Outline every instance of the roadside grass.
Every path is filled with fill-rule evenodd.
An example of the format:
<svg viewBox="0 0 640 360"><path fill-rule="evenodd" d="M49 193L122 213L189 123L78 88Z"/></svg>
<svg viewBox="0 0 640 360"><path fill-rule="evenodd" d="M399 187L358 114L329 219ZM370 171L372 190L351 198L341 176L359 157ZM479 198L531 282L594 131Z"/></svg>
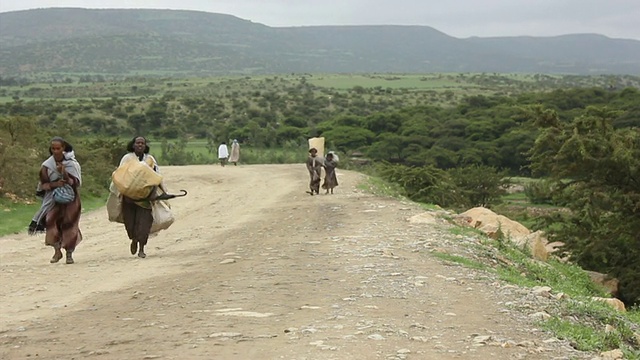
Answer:
<svg viewBox="0 0 640 360"><path fill-rule="evenodd" d="M375 176L368 176L356 186L358 189L369 193L378 196L395 198L397 199L410 201L404 196L402 187L398 184L387 182L380 178ZM436 204L422 203L417 203L418 206L426 211L435 211L442 210L442 208ZM362 172L363 169L358 169Z"/></svg>
<svg viewBox="0 0 640 360"><path fill-rule="evenodd" d="M561 303L559 314L546 321L540 323L543 328L554 333L558 338L571 341L576 349L584 351L606 351L614 349L621 349L625 354L625 359L640 359L640 348L635 334L640 330L640 323L636 322L639 313L637 309L622 313L614 310L606 304L594 301L583 301L570 299Z"/></svg>
<svg viewBox="0 0 640 360"><path fill-rule="evenodd" d="M385 181L377 177L372 176L368 176L356 186L358 189L372 194L378 196L397 198L402 198L404 199L402 187L400 185L388 182Z"/></svg>
<svg viewBox="0 0 640 360"><path fill-rule="evenodd" d="M452 226L447 229L450 234L457 236L478 236L482 235L482 232L472 227Z"/></svg>
<svg viewBox="0 0 640 360"><path fill-rule="evenodd" d="M459 255L437 252L432 253L437 259L457 263L466 267L496 274L502 281L522 287L549 286L555 295L565 294L552 305L544 310L552 316L547 320L538 322L540 326L561 340L567 340L578 350L596 352L620 349L625 353L625 359L640 359L640 340L636 334L640 334L640 309L634 308L621 312L604 303L592 300L591 297L609 297L604 289L592 282L587 274L579 266L552 258L545 262L534 260L528 251L518 248L506 239L490 239L483 235L478 235L480 243L473 245L474 259ZM468 230L451 230L452 234L470 235L475 232Z"/></svg>
<svg viewBox="0 0 640 360"><path fill-rule="evenodd" d="M39 200L34 203L16 203L0 197L0 211L2 212L0 224L0 236L11 234L17 234L26 231L33 216L39 208L41 203ZM104 206L107 197L82 197L83 213L97 209Z"/></svg>
<svg viewBox="0 0 640 360"><path fill-rule="evenodd" d="M586 272L576 265L553 257L544 262L533 259L529 250L516 247L511 241L500 236L496 239L491 239L476 229L455 225L452 221L448 231L452 236L473 236L479 241L468 245L470 251L464 251L462 255L452 253L435 251L430 253L434 257L448 263L455 263L465 267L497 275L499 279L507 283L526 288L532 288L536 286L547 286L551 288L551 292L559 298L543 309L551 316L548 320L539 321L539 326L553 334L559 339L569 341L572 346L580 351L599 352L617 349L622 350L626 359L640 360L640 307L630 308L625 312L621 312L602 302L592 300L592 297L609 297L605 289L592 282ZM372 176L358 185L359 189L369 192L375 195L402 198L401 188ZM523 201L523 194L511 194L506 198L513 201ZM434 205L423 205L427 208L439 208Z"/></svg>
<svg viewBox="0 0 640 360"><path fill-rule="evenodd" d="M432 253L435 257L441 260L456 263L464 266L470 268L478 270L489 271L490 269L488 266L480 262L476 261L460 256L436 251Z"/></svg>

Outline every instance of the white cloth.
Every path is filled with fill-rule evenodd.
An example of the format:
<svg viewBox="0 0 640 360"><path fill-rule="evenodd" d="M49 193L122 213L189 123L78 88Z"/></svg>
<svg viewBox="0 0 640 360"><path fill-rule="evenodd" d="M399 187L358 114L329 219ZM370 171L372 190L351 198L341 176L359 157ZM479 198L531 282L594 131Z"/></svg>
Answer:
<svg viewBox="0 0 640 360"><path fill-rule="evenodd" d="M220 159L227 158L229 157L229 153L228 148L226 144L221 144L218 148L218 158Z"/></svg>
<svg viewBox="0 0 640 360"><path fill-rule="evenodd" d="M146 163L147 158L151 158L153 162L153 170L156 172L160 173L155 157L147 153L143 154L142 160L139 159L137 155L133 152L132 152L125 154L121 159L119 166L120 166L125 163L132 160L137 160L141 162Z"/></svg>

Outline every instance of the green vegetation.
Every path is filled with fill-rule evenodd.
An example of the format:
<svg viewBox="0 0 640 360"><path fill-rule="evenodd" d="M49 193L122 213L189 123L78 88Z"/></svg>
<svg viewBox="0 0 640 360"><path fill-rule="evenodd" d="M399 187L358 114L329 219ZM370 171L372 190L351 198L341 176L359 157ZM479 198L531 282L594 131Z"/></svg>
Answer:
<svg viewBox="0 0 640 360"><path fill-rule="evenodd" d="M466 267L479 270L486 270L489 268L480 262L474 261L464 257L440 252L434 252L433 255L437 258L442 259L440 260L461 264Z"/></svg>
<svg viewBox="0 0 640 360"><path fill-rule="evenodd" d="M557 226L549 228L550 240L561 240L569 246L571 258L584 267L613 275L621 280L621 298L628 303L640 303L640 201L640 129L615 128L615 122L621 115L622 111L590 106L578 116L567 122L560 119L557 113L537 107L533 116L541 131L531 152L533 173L547 176L552 185L548 187L554 203L568 207L570 211L553 213L546 222Z"/></svg>
<svg viewBox="0 0 640 360"><path fill-rule="evenodd" d="M396 198L402 198L403 189L399 184L391 183L385 181L378 177L368 176L365 180L357 185L358 189L380 196L384 196Z"/></svg>
<svg viewBox="0 0 640 360"><path fill-rule="evenodd" d="M606 351L616 349L622 349L625 353L625 359L640 359L640 353L638 341L634 335L640 328L640 323L634 320L640 313L637 309L626 313L621 313L607 305L600 302L584 300L582 301L568 300L560 303L558 315L542 323L543 328L552 331L558 338L572 340L576 349L587 351ZM607 330L607 324L612 328Z"/></svg>
<svg viewBox="0 0 640 360"><path fill-rule="evenodd" d="M2 214L2 222L0 222L0 236L21 232L25 233L32 217L40 207L40 202L30 202L26 203L22 202L15 202L0 198L0 210ZM82 198L83 212L91 211L103 206L107 199L103 197L92 197L88 196Z"/></svg>

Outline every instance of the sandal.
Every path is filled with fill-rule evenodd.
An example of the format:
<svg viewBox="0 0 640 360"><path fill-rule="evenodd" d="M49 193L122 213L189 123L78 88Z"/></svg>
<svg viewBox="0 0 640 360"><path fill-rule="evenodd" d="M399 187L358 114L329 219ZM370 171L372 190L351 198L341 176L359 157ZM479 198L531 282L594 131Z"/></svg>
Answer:
<svg viewBox="0 0 640 360"><path fill-rule="evenodd" d="M61 258L62 260L63 255L60 249L55 249L55 252L53 257L51 258L50 263L56 263L60 261Z"/></svg>
<svg viewBox="0 0 640 360"><path fill-rule="evenodd" d="M132 255L135 255L138 249L138 245L137 241L133 240L132 239L130 246L130 251Z"/></svg>
<svg viewBox="0 0 640 360"><path fill-rule="evenodd" d="M61 251L61 246L59 242L53 245L53 247L55 251L53 257L51 258L50 263L57 263L63 256L62 252Z"/></svg>

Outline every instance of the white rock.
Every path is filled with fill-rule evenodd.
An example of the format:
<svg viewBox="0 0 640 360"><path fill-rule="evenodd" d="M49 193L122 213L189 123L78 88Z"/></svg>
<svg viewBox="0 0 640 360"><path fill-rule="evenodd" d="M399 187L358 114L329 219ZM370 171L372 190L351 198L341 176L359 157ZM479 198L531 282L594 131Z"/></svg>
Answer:
<svg viewBox="0 0 640 360"><path fill-rule="evenodd" d="M538 320L546 320L550 318L552 316L545 312L537 312L528 316L530 317L530 318Z"/></svg>
<svg viewBox="0 0 640 360"><path fill-rule="evenodd" d="M427 342L429 339L427 337L421 336L413 336L415 337L411 337L410 340L423 342Z"/></svg>
<svg viewBox="0 0 640 360"><path fill-rule="evenodd" d="M603 351L600 355L603 360L617 360L624 359L624 355L622 351L620 349L616 349L610 351L604 352Z"/></svg>
<svg viewBox="0 0 640 360"><path fill-rule="evenodd" d="M366 337L369 339L378 341L381 340L385 340L385 339L382 335L378 334L373 334Z"/></svg>
<svg viewBox="0 0 640 360"><path fill-rule="evenodd" d="M216 338L223 337L230 338L242 336L242 334L241 333L231 332L221 332L217 333L214 333L209 335L208 337L211 338Z"/></svg>
<svg viewBox="0 0 640 360"><path fill-rule="evenodd" d="M551 288L547 286L537 286L532 289L533 294L536 296L544 297L549 298L551 297Z"/></svg>
<svg viewBox="0 0 640 360"><path fill-rule="evenodd" d="M491 340L493 338L490 336L476 336L473 340L474 343L479 344L485 344Z"/></svg>
<svg viewBox="0 0 640 360"><path fill-rule="evenodd" d="M518 343L516 345L520 347L534 347L535 345L535 343L531 341L526 340Z"/></svg>

